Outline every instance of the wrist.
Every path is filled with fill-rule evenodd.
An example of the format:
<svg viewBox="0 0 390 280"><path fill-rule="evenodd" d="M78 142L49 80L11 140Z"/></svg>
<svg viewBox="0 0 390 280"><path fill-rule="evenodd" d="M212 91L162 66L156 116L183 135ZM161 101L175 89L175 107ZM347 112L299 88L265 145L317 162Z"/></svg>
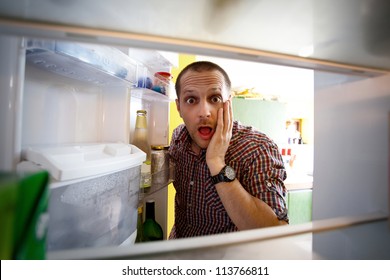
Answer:
<svg viewBox="0 0 390 280"><path fill-rule="evenodd" d="M210 164L208 165L211 176L214 176L218 174L225 165L225 163L217 163L213 164Z"/></svg>

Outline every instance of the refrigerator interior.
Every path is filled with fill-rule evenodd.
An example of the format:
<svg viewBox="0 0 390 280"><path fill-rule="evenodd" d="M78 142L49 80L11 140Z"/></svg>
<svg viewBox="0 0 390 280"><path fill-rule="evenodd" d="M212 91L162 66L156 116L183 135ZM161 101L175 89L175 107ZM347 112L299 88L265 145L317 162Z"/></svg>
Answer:
<svg viewBox="0 0 390 280"><path fill-rule="evenodd" d="M161 105L161 100L169 101L169 99L147 89L136 89L138 79L142 78L142 72L146 66L134 58L129 58L127 48L118 49L114 47L73 42L34 40L26 39L27 48L23 98L22 141L22 148L33 145L99 142L120 142L129 143L134 126L136 109L146 109L148 113L148 123L152 125L149 130L151 143L162 144L167 143L167 106ZM55 44L53 54L51 48L44 44ZM167 67L163 65L152 65L156 67Z"/></svg>
<svg viewBox="0 0 390 280"><path fill-rule="evenodd" d="M33 170L38 167L26 161L29 149L53 148L90 149L103 147L103 152L97 151L106 158L105 150L115 144L128 145L132 140L132 133L135 127L136 109L146 109L148 113L149 137L151 144L168 144L168 130L169 90L165 95L147 88L142 88L139 82L147 76L159 71L170 71L171 62L163 57L158 51L153 51L66 41L61 41L5 36L1 36L1 44L8 47L9 52L7 57L3 56L6 64L15 64L15 59L20 62L14 72L2 73L3 77L14 77L20 87L13 87L3 99L8 98L7 102L13 110L5 110L6 122L2 122L2 129L13 128L8 135L2 135L2 142L13 142L13 148L9 149L3 169L14 170ZM138 156L137 163L128 168L121 167L109 172L103 170L93 176L62 181L51 176L50 191L49 214L63 219L54 218L51 226L49 221L49 250L57 250L82 247L132 244L135 234L137 214L140 160ZM152 194L159 210L156 217L162 226L166 226L166 189ZM68 236L58 233L58 228L75 227L73 237L70 230ZM83 216L90 225L90 230L76 228L82 226ZM98 157L97 153L81 154L84 159ZM60 236L55 240L62 244L50 244L54 234ZM91 207L86 211L83 207L89 203ZM72 220L71 215L77 217L78 221ZM138 149L133 149L131 153L135 153ZM77 200L78 205L72 204Z"/></svg>

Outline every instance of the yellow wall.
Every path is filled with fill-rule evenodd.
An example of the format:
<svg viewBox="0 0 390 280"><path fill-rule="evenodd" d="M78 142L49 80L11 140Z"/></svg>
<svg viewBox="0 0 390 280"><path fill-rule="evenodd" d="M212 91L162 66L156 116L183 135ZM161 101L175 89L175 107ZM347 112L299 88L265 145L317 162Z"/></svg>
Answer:
<svg viewBox="0 0 390 280"><path fill-rule="evenodd" d="M175 189L171 183L168 187L167 210L167 236L169 237L170 232L174 223L174 205ZM174 129L183 122L179 115L177 111L175 102L171 102L169 110L169 143L171 140L171 136ZM195 61L196 59L195 55L179 54L179 68L173 68L171 72L173 76L173 82L176 82L176 78L181 70L186 66L191 63Z"/></svg>

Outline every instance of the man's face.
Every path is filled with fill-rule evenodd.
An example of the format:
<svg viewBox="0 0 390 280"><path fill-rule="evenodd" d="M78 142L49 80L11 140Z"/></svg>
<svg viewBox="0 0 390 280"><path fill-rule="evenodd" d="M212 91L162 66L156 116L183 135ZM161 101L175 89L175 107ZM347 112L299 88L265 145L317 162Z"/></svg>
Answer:
<svg viewBox="0 0 390 280"><path fill-rule="evenodd" d="M229 98L230 94L227 89L226 83L222 74L216 70L212 71L195 72L190 70L183 75L180 82L181 87L181 91L179 94L179 99L176 100L177 109L179 112L193 141L192 146L195 151L207 148L210 141L215 131L217 123L218 109L222 108L225 101Z"/></svg>

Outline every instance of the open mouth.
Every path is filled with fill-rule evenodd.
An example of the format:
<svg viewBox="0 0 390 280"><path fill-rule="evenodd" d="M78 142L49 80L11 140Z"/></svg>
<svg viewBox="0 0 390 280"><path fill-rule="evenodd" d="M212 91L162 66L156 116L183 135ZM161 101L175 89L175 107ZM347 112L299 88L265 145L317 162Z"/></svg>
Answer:
<svg viewBox="0 0 390 280"><path fill-rule="evenodd" d="M202 139L206 140L210 139L213 133L213 131L211 127L203 126L198 128L198 131Z"/></svg>

